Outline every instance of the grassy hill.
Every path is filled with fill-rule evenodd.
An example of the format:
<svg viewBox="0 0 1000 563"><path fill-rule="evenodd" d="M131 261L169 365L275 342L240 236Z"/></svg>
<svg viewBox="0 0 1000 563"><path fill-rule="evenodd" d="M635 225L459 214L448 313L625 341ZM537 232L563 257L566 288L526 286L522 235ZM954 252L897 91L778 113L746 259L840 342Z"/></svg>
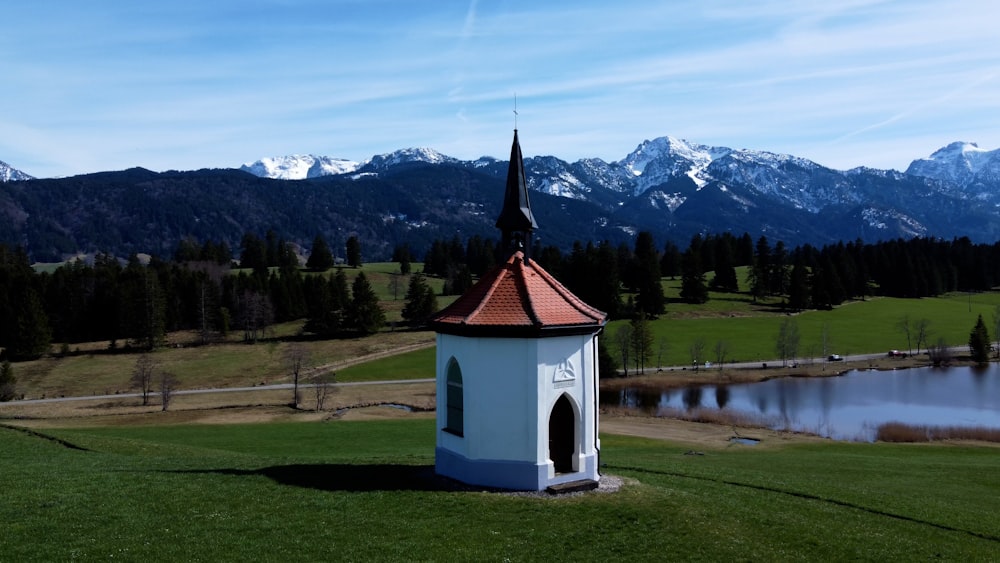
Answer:
<svg viewBox="0 0 1000 563"><path fill-rule="evenodd" d="M691 456L687 448L658 441L604 435L601 456L604 471L626 481L621 491L551 499L457 489L433 477L433 420L423 420L195 426L148 426L46 431L52 439L0 426L0 471L5 485L1 513L0 555L10 561L55 560L560 560L991 560L1000 548L1000 518L994 508L1000 485L995 448L827 443L812 445L716 449Z"/></svg>

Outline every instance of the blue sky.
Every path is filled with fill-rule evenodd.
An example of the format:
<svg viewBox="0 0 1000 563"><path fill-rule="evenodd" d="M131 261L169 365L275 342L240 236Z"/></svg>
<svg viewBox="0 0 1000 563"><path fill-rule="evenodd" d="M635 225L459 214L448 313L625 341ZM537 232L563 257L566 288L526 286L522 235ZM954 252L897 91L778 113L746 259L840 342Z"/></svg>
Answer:
<svg viewBox="0 0 1000 563"><path fill-rule="evenodd" d="M972 141L987 149L1000 148L1000 3L989 1L668 1L552 1L208 0L133 1L32 0L6 3L0 41L0 160L37 177L60 176L140 166L155 170L233 167L268 156L312 154L359 160L406 147L430 147L453 157L508 156L515 96L524 155L552 155L571 161L589 156L619 161L644 140L668 135L698 143L795 154L837 169L865 166L900 169L952 141Z"/></svg>

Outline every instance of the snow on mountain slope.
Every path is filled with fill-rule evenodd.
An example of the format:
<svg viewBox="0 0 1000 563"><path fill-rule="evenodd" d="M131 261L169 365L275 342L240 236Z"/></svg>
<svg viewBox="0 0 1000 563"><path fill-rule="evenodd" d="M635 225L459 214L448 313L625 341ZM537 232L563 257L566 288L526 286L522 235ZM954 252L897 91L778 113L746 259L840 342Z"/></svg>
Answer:
<svg viewBox="0 0 1000 563"><path fill-rule="evenodd" d="M731 149L719 147L713 147L692 143L668 136L644 141L632 152L616 164L620 165L635 178L634 195L638 195L655 186L664 183L670 179L682 175L687 175L701 188L711 179L704 176L704 171L714 160L730 153Z"/></svg>
<svg viewBox="0 0 1000 563"><path fill-rule="evenodd" d="M749 203L763 197L769 206L780 205L815 214L830 206L854 206L875 201L890 207L906 195L939 193L1000 207L1000 151L985 151L973 143L955 142L934 152L930 157L913 161L906 173L866 168L837 171L800 157L763 151L709 146L667 136L644 141L620 161L608 162L595 157L570 163L553 156L537 156L524 159L529 188L552 195L594 203L609 211L654 189L662 192L650 204L671 213L690 203L694 192L677 193L678 179L690 179L695 192L711 186L719 190L717 197L730 198L739 208L750 209ZM482 171L498 177L506 174L506 162L488 156L472 161L461 161L428 148L410 148L374 156L362 163L312 156L274 157L242 168L257 175L275 178L308 178L330 174L380 175L398 165L410 163L449 164ZM878 230L876 224L885 223L905 232L919 232L919 228L905 219L878 215L869 227ZM724 204L723 200L715 199L713 205Z"/></svg>
<svg viewBox="0 0 1000 563"><path fill-rule="evenodd" d="M964 186L970 183L976 175L992 162L997 162L997 158L1000 154L1000 150L989 151L979 148L976 143L962 142L953 142L931 154L929 157L915 160L909 165L906 172L910 174L929 177L953 183L959 186Z"/></svg>
<svg viewBox="0 0 1000 563"><path fill-rule="evenodd" d="M0 182L19 181L34 179L33 177L21 171L10 166L4 162L0 160Z"/></svg>
<svg viewBox="0 0 1000 563"><path fill-rule="evenodd" d="M429 148L408 148L395 151L391 153L377 155L362 163L359 169L368 172L378 172L383 171L393 166L406 163L419 162L434 164L457 163L461 161Z"/></svg>
<svg viewBox="0 0 1000 563"><path fill-rule="evenodd" d="M252 163L242 165L240 169L260 177L290 180L297 180L322 176L350 173L358 169L359 163L347 160L313 155L292 155L288 156L264 158Z"/></svg>
<svg viewBox="0 0 1000 563"><path fill-rule="evenodd" d="M725 183L742 185L759 194L786 201L796 208L816 212L828 205L839 203L856 203L859 199L851 188L851 181L844 173L823 167L809 160L787 155L742 149L733 151L713 161L705 170L705 175Z"/></svg>

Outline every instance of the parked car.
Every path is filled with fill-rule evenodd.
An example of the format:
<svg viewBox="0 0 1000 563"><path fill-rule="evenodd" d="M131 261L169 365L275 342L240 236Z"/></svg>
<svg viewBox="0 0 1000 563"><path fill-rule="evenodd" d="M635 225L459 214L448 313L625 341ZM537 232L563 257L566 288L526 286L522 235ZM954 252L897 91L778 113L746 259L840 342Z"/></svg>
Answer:
<svg viewBox="0 0 1000 563"><path fill-rule="evenodd" d="M842 361L843 359L842 355L836 354L832 354L828 356L828 361Z"/></svg>
<svg viewBox="0 0 1000 563"><path fill-rule="evenodd" d="M887 355L889 357L902 357L905 355L896 350L890 350Z"/></svg>

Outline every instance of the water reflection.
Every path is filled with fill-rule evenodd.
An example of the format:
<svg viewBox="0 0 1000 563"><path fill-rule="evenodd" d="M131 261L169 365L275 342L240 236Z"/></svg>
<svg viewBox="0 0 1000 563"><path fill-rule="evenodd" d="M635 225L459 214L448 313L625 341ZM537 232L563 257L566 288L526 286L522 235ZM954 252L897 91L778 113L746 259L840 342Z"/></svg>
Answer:
<svg viewBox="0 0 1000 563"><path fill-rule="evenodd" d="M715 392L716 404L720 410L725 408L729 401L730 394L728 386L724 385L720 385L715 388Z"/></svg>
<svg viewBox="0 0 1000 563"><path fill-rule="evenodd" d="M758 413L776 422L773 427L810 432L840 440L873 440L875 430L880 424L893 421L916 425L1000 427L1000 366L992 365L985 368L919 368L891 371L853 371L838 377L816 378L780 378L752 384L694 386L679 391L630 389L601 393L601 404L639 408L652 413L661 408L687 409L702 408ZM703 401L704 397L714 395L714 403Z"/></svg>
<svg viewBox="0 0 1000 563"><path fill-rule="evenodd" d="M686 387L682 396L685 407L689 410L701 406L702 392L702 387L698 386Z"/></svg>

